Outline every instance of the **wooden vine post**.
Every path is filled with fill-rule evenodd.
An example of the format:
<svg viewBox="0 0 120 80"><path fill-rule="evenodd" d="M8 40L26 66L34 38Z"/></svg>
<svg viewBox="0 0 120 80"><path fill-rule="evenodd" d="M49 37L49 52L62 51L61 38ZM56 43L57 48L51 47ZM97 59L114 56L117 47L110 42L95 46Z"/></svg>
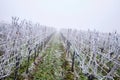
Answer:
<svg viewBox="0 0 120 80"><path fill-rule="evenodd" d="M72 64L71 71L74 72L74 68L75 56L75 50L73 53L72 60Z"/></svg>
<svg viewBox="0 0 120 80"><path fill-rule="evenodd" d="M29 71L28 70L29 66L30 56L32 50L29 48L28 49L29 53L28 54L28 59L27 64L26 75Z"/></svg>

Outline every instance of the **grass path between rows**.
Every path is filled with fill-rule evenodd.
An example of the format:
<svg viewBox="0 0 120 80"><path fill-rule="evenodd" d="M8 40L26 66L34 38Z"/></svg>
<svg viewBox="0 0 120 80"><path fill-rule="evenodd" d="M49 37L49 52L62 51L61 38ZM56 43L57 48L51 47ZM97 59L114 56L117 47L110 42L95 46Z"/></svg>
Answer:
<svg viewBox="0 0 120 80"><path fill-rule="evenodd" d="M55 34L57 35L54 35L48 45L49 45L47 49L46 49L44 53L41 54L46 54L41 61L37 66L37 67L36 71L32 74L33 78L33 80L73 80L73 74L69 71L70 69L68 62L65 60L65 52L64 48L60 39L60 35L59 34ZM72 76L70 75L72 74Z"/></svg>

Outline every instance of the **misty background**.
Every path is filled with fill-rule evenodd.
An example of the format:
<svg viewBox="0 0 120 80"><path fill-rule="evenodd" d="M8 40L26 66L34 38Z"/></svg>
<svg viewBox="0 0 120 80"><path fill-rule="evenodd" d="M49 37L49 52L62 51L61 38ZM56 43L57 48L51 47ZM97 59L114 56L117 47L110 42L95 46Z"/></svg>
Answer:
<svg viewBox="0 0 120 80"><path fill-rule="evenodd" d="M21 20L26 19L31 21L35 23L37 22L43 25L55 27L58 29L63 28L70 28L77 29L88 30L88 29L92 30L96 29L97 31L104 32L112 32L116 30L116 31L120 33L120 0L0 0L0 21L4 21L11 22L11 18L12 16L16 16L20 18Z"/></svg>

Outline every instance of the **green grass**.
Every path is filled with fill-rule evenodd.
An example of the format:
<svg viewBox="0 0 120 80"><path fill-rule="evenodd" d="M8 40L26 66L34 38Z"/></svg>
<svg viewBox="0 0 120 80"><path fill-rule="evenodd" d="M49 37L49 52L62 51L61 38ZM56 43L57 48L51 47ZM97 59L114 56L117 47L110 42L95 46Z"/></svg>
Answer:
<svg viewBox="0 0 120 80"><path fill-rule="evenodd" d="M59 44L57 39L54 38L54 42L53 40L49 45L51 46L48 48L47 48L44 54L47 54L43 57L43 61L42 59L41 64L40 62L36 71L38 72L33 73L34 79L32 80L61 80L62 79L60 73L61 75L61 63L60 59L56 54L58 53L54 52L59 49L60 44Z"/></svg>

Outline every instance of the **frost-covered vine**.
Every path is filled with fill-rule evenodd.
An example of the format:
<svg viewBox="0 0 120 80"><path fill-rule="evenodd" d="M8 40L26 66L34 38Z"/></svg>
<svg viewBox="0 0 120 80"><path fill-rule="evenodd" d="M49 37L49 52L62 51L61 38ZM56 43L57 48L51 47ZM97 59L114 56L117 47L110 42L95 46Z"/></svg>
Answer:
<svg viewBox="0 0 120 80"><path fill-rule="evenodd" d="M9 23L0 23L0 79L10 75L11 73L11 72L15 71L16 76L17 74L17 70L22 62L24 58L27 58L33 54L36 49L37 48L41 45L45 45L46 40L54 33L55 29L50 27L48 27L38 24L33 24L33 23L29 21L29 22L25 20L21 21L18 20L20 19L16 17L12 17L12 23L8 24Z"/></svg>
<svg viewBox="0 0 120 80"><path fill-rule="evenodd" d="M68 40L71 44L71 48L76 52L75 59L77 63L78 61L78 66L81 68L83 73L85 74L89 77L97 78L98 80L109 79L113 80L117 78L119 78L120 79L120 47L120 35L117 33L116 32L112 33L102 33L95 31L89 31L91 30L85 31L80 31L69 29L62 29L61 32L63 38L66 45Z"/></svg>

